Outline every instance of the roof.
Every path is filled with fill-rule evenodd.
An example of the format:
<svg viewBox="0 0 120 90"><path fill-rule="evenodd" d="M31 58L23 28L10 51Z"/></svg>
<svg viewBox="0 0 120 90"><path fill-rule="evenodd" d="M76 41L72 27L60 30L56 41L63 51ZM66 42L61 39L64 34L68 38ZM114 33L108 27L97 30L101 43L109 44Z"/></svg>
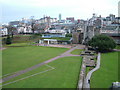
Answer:
<svg viewBox="0 0 120 90"><path fill-rule="evenodd" d="M45 41L57 41L57 39L42 39Z"/></svg>

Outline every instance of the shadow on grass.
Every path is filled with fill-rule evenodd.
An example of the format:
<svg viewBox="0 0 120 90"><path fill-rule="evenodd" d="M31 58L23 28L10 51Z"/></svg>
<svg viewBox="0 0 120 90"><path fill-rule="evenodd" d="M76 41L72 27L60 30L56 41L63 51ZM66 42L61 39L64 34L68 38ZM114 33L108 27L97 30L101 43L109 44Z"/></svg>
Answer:
<svg viewBox="0 0 120 90"><path fill-rule="evenodd" d="M113 50L101 50L90 48L87 49L89 50L97 52L96 53L100 52L101 53L107 53L116 52L118 51L111 49Z"/></svg>

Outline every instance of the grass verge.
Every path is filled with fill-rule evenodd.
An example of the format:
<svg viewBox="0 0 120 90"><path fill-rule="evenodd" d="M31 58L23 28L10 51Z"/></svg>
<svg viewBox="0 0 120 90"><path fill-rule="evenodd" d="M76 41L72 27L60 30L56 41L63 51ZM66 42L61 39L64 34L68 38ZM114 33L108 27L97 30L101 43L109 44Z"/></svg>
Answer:
<svg viewBox="0 0 120 90"><path fill-rule="evenodd" d="M80 55L83 50L84 49L76 49L72 51L71 54L78 55Z"/></svg>
<svg viewBox="0 0 120 90"><path fill-rule="evenodd" d="M118 81L118 52L111 52L109 53L103 53L101 56L101 64L100 69L94 72L91 78L91 88L111 88L109 87L113 84L111 83L114 82Z"/></svg>

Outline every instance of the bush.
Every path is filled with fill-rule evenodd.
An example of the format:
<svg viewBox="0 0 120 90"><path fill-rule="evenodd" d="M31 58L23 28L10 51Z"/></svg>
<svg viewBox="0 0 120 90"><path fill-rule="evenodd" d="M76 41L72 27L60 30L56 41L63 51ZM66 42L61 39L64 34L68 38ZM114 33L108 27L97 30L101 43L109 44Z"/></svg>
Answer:
<svg viewBox="0 0 120 90"><path fill-rule="evenodd" d="M34 35L38 36L42 36L42 34L40 33L35 33Z"/></svg>
<svg viewBox="0 0 120 90"><path fill-rule="evenodd" d="M72 37L72 34L66 34L66 37Z"/></svg>
<svg viewBox="0 0 120 90"><path fill-rule="evenodd" d="M6 44L11 44L12 42L12 40L10 36L8 35L6 39Z"/></svg>
<svg viewBox="0 0 120 90"><path fill-rule="evenodd" d="M97 35L93 37L88 43L88 45L92 46L92 48L93 48L101 52L102 52L113 49L116 47L116 43L115 42L111 37L104 35Z"/></svg>

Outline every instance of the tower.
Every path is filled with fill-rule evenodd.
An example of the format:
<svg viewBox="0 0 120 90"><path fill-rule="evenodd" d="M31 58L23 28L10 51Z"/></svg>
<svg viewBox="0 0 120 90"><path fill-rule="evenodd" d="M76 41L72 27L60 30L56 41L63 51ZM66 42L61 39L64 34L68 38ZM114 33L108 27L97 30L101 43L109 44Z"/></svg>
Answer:
<svg viewBox="0 0 120 90"><path fill-rule="evenodd" d="M61 14L59 14L59 21L61 21Z"/></svg>

